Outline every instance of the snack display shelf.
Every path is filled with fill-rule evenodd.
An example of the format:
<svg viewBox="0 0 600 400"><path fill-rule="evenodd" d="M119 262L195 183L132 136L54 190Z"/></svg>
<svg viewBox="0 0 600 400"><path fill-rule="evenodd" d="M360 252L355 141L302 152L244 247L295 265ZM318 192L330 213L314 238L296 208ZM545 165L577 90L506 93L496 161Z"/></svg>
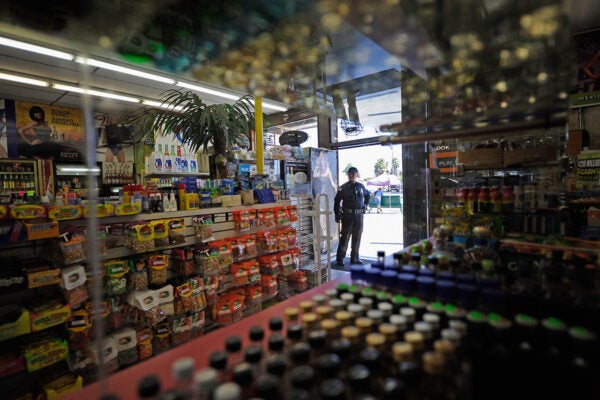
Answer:
<svg viewBox="0 0 600 400"><path fill-rule="evenodd" d="M297 306L301 301L310 299L317 294L324 294L327 289L333 288L338 284L343 282L350 283L348 274L335 280L296 295L271 306L266 309L232 324L212 331L187 343L132 366L122 371L111 375L104 382L96 382L84 387L83 389L65 397L64 400L73 400L85 398L96 399L105 393L112 393L118 395L121 400L137 400L137 383L146 375L153 374L158 376L164 388L174 387L174 383L170 366L180 357L194 357L196 364L196 369L207 367L210 351L224 349L224 339L230 335L239 335L246 344L248 340L247 333L252 326L260 325L268 332L268 322L271 317L278 316L283 317L286 307Z"/></svg>

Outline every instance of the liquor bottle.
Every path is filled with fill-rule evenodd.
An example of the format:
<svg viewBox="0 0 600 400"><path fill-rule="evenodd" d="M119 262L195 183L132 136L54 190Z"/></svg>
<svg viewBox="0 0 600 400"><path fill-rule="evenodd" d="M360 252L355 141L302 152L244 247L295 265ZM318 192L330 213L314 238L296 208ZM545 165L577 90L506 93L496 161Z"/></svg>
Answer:
<svg viewBox="0 0 600 400"><path fill-rule="evenodd" d="M226 351L220 350L211 352L209 358L209 366L214 369L218 373L216 378L218 382L222 383L226 381L227 377L227 368L228 356Z"/></svg>
<svg viewBox="0 0 600 400"><path fill-rule="evenodd" d="M158 400L161 390L161 386L160 379L155 375L146 375L139 381L137 390L138 400Z"/></svg>
<svg viewBox="0 0 600 400"><path fill-rule="evenodd" d="M182 400L187 399L191 400L194 392L194 380L193 382L195 367L195 360L190 357L182 357L174 362L172 366L172 372L174 383L174 390L180 395Z"/></svg>
<svg viewBox="0 0 600 400"><path fill-rule="evenodd" d="M281 389L282 383L280 378L276 376L267 373L261 375L256 379L255 390L255 397L265 400L280 400L282 397L282 391Z"/></svg>
<svg viewBox="0 0 600 400"><path fill-rule="evenodd" d="M194 400L208 400L212 399L213 393L219 383L218 378L218 373L215 369L210 367L206 367L197 372L194 376Z"/></svg>
<svg viewBox="0 0 600 400"><path fill-rule="evenodd" d="M233 368L237 365L242 362L243 357L241 349L242 349L242 341L240 337L236 335L230 335L225 340L225 350L227 353L228 358L227 362L228 370L231 372Z"/></svg>
<svg viewBox="0 0 600 400"><path fill-rule="evenodd" d="M242 388L237 383L231 382L221 383L215 390L214 393L213 400L242 400Z"/></svg>

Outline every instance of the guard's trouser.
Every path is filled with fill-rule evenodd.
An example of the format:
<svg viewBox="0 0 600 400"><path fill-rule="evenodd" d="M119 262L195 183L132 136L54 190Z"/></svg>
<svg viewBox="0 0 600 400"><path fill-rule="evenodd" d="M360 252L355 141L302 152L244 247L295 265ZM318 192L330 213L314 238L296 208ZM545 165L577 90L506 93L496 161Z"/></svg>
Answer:
<svg viewBox="0 0 600 400"><path fill-rule="evenodd" d="M351 261L359 260L359 250L362 232L363 230L363 219L364 215L362 213L358 214L350 214L342 213L341 220L342 226L339 241L337 252L337 260L339 261L343 260L346 254L349 238L352 237L351 246Z"/></svg>

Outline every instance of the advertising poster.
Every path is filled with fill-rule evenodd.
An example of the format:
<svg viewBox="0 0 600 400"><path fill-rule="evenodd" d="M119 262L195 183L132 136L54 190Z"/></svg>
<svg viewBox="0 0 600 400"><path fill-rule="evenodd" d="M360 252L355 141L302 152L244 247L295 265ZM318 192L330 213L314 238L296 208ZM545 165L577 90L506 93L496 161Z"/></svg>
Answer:
<svg viewBox="0 0 600 400"><path fill-rule="evenodd" d="M600 150L587 150L579 153L577 164L577 173L576 190L597 190L600 185Z"/></svg>
<svg viewBox="0 0 600 400"><path fill-rule="evenodd" d="M595 31L582 33L575 36L577 71L577 78L575 84L571 90L570 101L572 107L581 107L600 104L600 30Z"/></svg>
<svg viewBox="0 0 600 400"><path fill-rule="evenodd" d="M83 159L82 152L84 145L84 125L81 111L77 109L25 102L15 101L15 119L17 134L16 140L18 144L17 151L19 157L43 159L51 159L65 161L78 161Z"/></svg>

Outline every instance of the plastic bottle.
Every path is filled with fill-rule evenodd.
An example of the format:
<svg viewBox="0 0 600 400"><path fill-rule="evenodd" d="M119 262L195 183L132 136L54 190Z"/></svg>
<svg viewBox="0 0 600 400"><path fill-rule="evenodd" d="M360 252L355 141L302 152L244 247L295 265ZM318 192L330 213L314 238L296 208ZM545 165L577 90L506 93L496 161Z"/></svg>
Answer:
<svg viewBox="0 0 600 400"><path fill-rule="evenodd" d="M170 207L170 203L169 194L165 192L162 196L162 211L166 212L170 212L171 211Z"/></svg>
<svg viewBox="0 0 600 400"><path fill-rule="evenodd" d="M165 145L165 148L163 156L163 172L168 173L170 173L175 172L173 164L173 159L169 153L168 149L168 145Z"/></svg>
<svg viewBox="0 0 600 400"><path fill-rule="evenodd" d="M185 184L178 184L178 206L179 210L186 210L187 208Z"/></svg>
<svg viewBox="0 0 600 400"><path fill-rule="evenodd" d="M153 158L154 170L155 173L160 173L164 172L164 161L162 151L162 145L158 143L158 150L155 150L152 155Z"/></svg>
<svg viewBox="0 0 600 400"><path fill-rule="evenodd" d="M178 207L177 198L176 200L175 192L173 191L171 191L169 202L169 211L173 212L176 211L177 211Z"/></svg>
<svg viewBox="0 0 600 400"><path fill-rule="evenodd" d="M182 172L183 168L183 163L181 151L181 146L177 146L177 148L175 158L175 166L176 172Z"/></svg>

